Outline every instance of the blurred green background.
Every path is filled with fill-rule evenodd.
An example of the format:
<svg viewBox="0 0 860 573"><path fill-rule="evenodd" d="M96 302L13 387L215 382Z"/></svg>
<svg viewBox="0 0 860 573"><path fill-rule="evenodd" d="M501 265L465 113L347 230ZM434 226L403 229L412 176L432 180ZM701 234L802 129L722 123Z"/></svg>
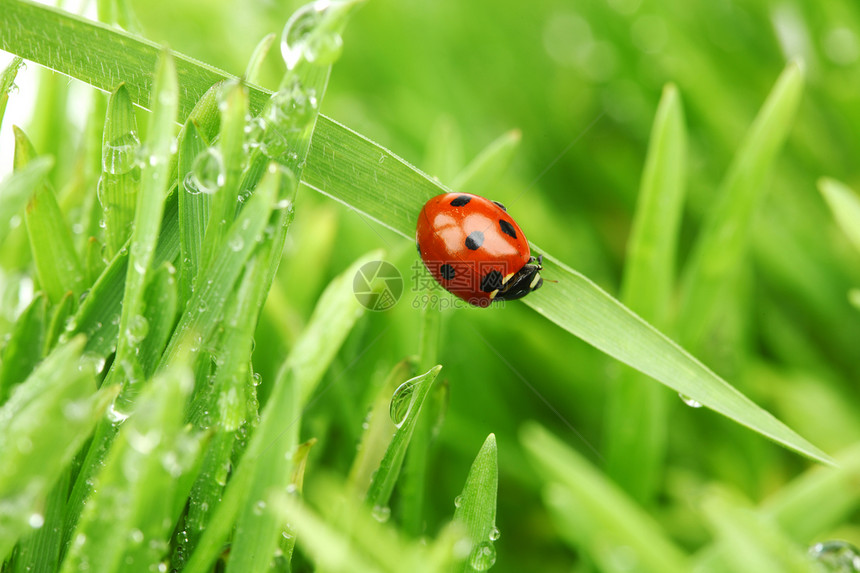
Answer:
<svg viewBox="0 0 860 573"><path fill-rule="evenodd" d="M820 176L832 176L860 189L860 5L852 1L663 1L618 0L548 1L435 0L431 2L371 0L354 16L344 35L344 53L334 68L322 111L447 183L492 140L510 130L520 130L523 140L510 170L487 195L505 204L531 240L617 295L651 125L663 85L670 82L679 88L689 130L688 191L679 249L681 269L704 216L708 211L735 151L787 60L802 58L808 84L794 127L770 177L768 197L757 217L735 314L724 317L732 334L727 345L709 349L707 365L830 454L860 440L860 313L848 303L847 291L860 284L860 259L838 230L815 185ZM588 571L581 556L564 544L541 501L541 485L519 446L518 431L526 420L539 420L595 465L602 465L606 397L620 366L516 302L502 309L445 311L439 355L451 400L430 465L427 532L433 534L449 519L471 462L489 432L496 433L499 448L498 571ZM302 188L278 282L256 340L255 367L263 374L262 399L280 361L309 317L315 299L329 280L365 251L382 246L406 278L407 290L394 310L369 314L354 330L306 415L302 438L318 437L306 476L325 469L345 475L352 460L368 400L395 363L417 353L420 318L410 280L417 258L413 244L344 206ZM692 552L711 538L696 505L704 487L718 481L758 503L808 467L808 462L703 409L690 409L673 395L667 415L668 449L658 498L645 507L680 545ZM299 2L132 1L143 36L238 75L261 37L280 30ZM284 69L275 51L267 59L262 86L275 90ZM857 519L832 534L860 544Z"/></svg>

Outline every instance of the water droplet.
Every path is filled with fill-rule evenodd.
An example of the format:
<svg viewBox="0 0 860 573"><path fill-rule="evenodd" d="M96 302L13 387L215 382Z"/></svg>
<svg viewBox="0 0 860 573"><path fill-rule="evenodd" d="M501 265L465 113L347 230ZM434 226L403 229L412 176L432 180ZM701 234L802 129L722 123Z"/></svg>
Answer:
<svg viewBox="0 0 860 573"><path fill-rule="evenodd" d="M411 381L407 381L400 385L395 391L392 397L390 404L389 413L392 421L398 429L406 419L413 403L415 383Z"/></svg>
<svg viewBox="0 0 860 573"><path fill-rule="evenodd" d="M260 141L260 149L266 156L271 158L290 157L290 146L294 141L299 139L303 133L313 122L317 114L319 103L314 89L305 90L303 85L296 79L286 87L273 94L263 111L263 118L266 128Z"/></svg>
<svg viewBox="0 0 860 573"><path fill-rule="evenodd" d="M679 396L684 403L688 406L692 408L701 408L703 404L695 400L688 396L679 393Z"/></svg>
<svg viewBox="0 0 860 573"><path fill-rule="evenodd" d="M140 148L140 139L135 131L130 131L102 144L102 166L105 173L116 175L124 174L130 172L137 164L138 153Z"/></svg>
<svg viewBox="0 0 860 573"><path fill-rule="evenodd" d="M340 33L344 26L351 7L356 2L346 2L334 0L317 0L298 9L287 22L282 33L280 46L283 59L288 69L294 69L301 60L321 65L331 64L339 57L342 50L342 38Z"/></svg>
<svg viewBox="0 0 860 573"><path fill-rule="evenodd" d="M106 362L105 358L98 353L90 351L83 353L79 361L79 371L83 372L88 370L92 371L94 375L100 374L104 368Z"/></svg>
<svg viewBox="0 0 860 573"><path fill-rule="evenodd" d="M253 510L254 514L258 515L262 515L262 514L266 507L266 505L265 501L261 500L260 500L255 503Z"/></svg>
<svg viewBox="0 0 860 573"><path fill-rule="evenodd" d="M495 564L496 558L496 550L492 543L486 541L478 544L472 552L469 560L471 567L477 571L485 571L489 569Z"/></svg>
<svg viewBox="0 0 860 573"><path fill-rule="evenodd" d="M460 508L463 500L462 495L457 495L459 496L455 497L454 502L455 508Z"/></svg>
<svg viewBox="0 0 860 573"><path fill-rule="evenodd" d="M848 542L840 540L834 540L814 544L809 550L809 554L810 558L822 565L824 570L828 573L851 573L860 572L860 550Z"/></svg>
<svg viewBox="0 0 860 573"><path fill-rule="evenodd" d="M133 543L138 544L142 543L144 539L144 535L142 531L138 529L135 529L130 532L130 538Z"/></svg>
<svg viewBox="0 0 860 573"><path fill-rule="evenodd" d="M229 239L228 244L229 247L232 251L237 252L241 250L244 246L244 238L240 235L235 235Z"/></svg>
<svg viewBox="0 0 860 573"><path fill-rule="evenodd" d="M500 531L496 526L492 527L489 533L489 538L491 541L495 541L499 539L501 535Z"/></svg>
<svg viewBox="0 0 860 573"><path fill-rule="evenodd" d="M252 117L246 124L244 129L245 133L245 137L247 144L250 148L255 148L259 146L263 139L267 126L266 121L261 117Z"/></svg>
<svg viewBox="0 0 860 573"><path fill-rule="evenodd" d="M125 421L129 417L130 413L125 411L118 407L116 403L114 403L107 409L107 415L109 419L114 425L118 425Z"/></svg>
<svg viewBox="0 0 860 573"><path fill-rule="evenodd" d="M40 529L44 524L45 520L43 515L39 513L34 513L29 516L28 521L29 526L34 529Z"/></svg>
<svg viewBox="0 0 860 573"><path fill-rule="evenodd" d="M377 521L381 523L385 523L390 519L391 511L388 506L379 505L375 505L372 509L371 514L373 518Z"/></svg>
<svg viewBox="0 0 860 573"><path fill-rule="evenodd" d="M193 161L191 170L185 177L183 181L187 192L194 194L204 193L209 194L213 194L217 192L219 188L223 186L225 182L225 174L222 156L218 149L210 147L198 154Z"/></svg>
<svg viewBox="0 0 860 573"><path fill-rule="evenodd" d="M260 373L259 372L255 372L252 376L252 385L254 386L258 386L260 385L262 381L262 377Z"/></svg>
<svg viewBox="0 0 860 573"><path fill-rule="evenodd" d="M161 431L154 429L147 432L131 431L129 432L127 437L129 443L134 449L143 454L149 454L158 446L162 438Z"/></svg>
<svg viewBox="0 0 860 573"><path fill-rule="evenodd" d="M138 344L144 340L148 333L149 325L147 319L141 315L136 315L130 319L126 332L126 336L129 344L133 346Z"/></svg>

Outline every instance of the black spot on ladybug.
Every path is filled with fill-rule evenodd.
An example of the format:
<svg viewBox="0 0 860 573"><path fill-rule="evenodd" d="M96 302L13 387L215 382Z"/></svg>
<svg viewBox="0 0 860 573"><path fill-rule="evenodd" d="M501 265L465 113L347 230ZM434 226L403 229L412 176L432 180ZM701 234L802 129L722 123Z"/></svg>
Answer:
<svg viewBox="0 0 860 573"><path fill-rule="evenodd" d="M499 224L501 231L514 239L517 239L517 235L515 229L511 224L504 220L500 218Z"/></svg>
<svg viewBox="0 0 860 573"><path fill-rule="evenodd" d="M467 204L471 201L471 197L467 195L460 195L453 199L449 204L454 207L458 207L463 206Z"/></svg>
<svg viewBox="0 0 860 573"><path fill-rule="evenodd" d="M474 231L465 239L465 245L468 249L473 250L477 250L483 244L484 240L484 234L480 231Z"/></svg>
<svg viewBox="0 0 860 573"><path fill-rule="evenodd" d="M419 255L421 255L421 249L420 245L416 240L416 247Z"/></svg>
<svg viewBox="0 0 860 573"><path fill-rule="evenodd" d="M480 287L483 292L491 292L501 288L503 278L501 273L497 270L492 270L483 277L481 281Z"/></svg>
<svg viewBox="0 0 860 573"><path fill-rule="evenodd" d="M453 266L449 264L443 264L440 268L441 276L446 280L450 280L454 278L456 272Z"/></svg>
<svg viewBox="0 0 860 573"><path fill-rule="evenodd" d="M492 201L492 202L504 211L507 212L507 210L505 206L501 203L497 201Z"/></svg>

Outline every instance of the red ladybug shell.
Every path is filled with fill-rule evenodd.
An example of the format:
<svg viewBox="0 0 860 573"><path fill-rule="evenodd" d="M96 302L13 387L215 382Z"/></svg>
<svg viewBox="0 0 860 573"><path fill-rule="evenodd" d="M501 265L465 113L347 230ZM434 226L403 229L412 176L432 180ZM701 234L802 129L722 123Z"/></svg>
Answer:
<svg viewBox="0 0 860 573"><path fill-rule="evenodd" d="M530 288L521 287L522 293L507 298L518 298L540 286L539 265L529 265L532 260L527 239L519 226L500 204L477 195L462 193L448 193L431 198L424 206L418 217L416 239L420 256L432 276L445 288L460 298L476 306L488 306L516 275L522 276L528 264Z"/></svg>

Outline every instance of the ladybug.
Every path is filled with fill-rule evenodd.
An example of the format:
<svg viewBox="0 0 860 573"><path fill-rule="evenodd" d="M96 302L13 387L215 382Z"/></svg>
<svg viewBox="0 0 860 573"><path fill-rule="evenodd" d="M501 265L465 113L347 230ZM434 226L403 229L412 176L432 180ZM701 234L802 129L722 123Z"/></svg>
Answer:
<svg viewBox="0 0 860 573"><path fill-rule="evenodd" d="M539 273L542 269L540 258L532 257L527 239L518 225L507 212L502 204L476 195L464 193L447 193L431 198L423 207L418 218L416 236L418 250L424 264L437 282L451 293L475 306L486 307L493 301L518 299L541 287L544 282Z"/></svg>

